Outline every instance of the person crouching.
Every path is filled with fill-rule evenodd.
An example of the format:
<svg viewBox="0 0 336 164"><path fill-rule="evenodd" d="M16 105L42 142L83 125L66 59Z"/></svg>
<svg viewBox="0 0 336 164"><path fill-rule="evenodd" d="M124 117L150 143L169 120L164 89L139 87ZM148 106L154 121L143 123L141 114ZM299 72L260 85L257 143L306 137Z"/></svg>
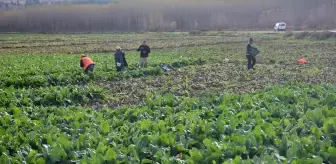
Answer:
<svg viewBox="0 0 336 164"><path fill-rule="evenodd" d="M93 72L94 70L95 62L94 64L93 60L85 55L81 55L80 66L81 67L82 67L85 73L89 72Z"/></svg>
<svg viewBox="0 0 336 164"><path fill-rule="evenodd" d="M116 51L114 55L116 67L117 71L119 72L123 69L124 65L123 55L124 55L122 51L121 52L121 47L117 46L116 49Z"/></svg>

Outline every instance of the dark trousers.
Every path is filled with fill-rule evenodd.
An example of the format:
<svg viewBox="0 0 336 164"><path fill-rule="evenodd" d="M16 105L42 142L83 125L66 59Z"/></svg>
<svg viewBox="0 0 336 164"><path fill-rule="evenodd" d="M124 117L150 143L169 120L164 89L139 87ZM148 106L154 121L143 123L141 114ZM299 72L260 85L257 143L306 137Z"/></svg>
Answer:
<svg viewBox="0 0 336 164"><path fill-rule="evenodd" d="M127 67L128 65L127 61L126 60L125 55L123 55L124 66Z"/></svg>
<svg viewBox="0 0 336 164"><path fill-rule="evenodd" d="M248 60L248 69L252 69L250 68L254 69L253 68L256 63L256 61L255 57L254 57L251 55L246 55L246 56Z"/></svg>
<svg viewBox="0 0 336 164"><path fill-rule="evenodd" d="M117 65L117 61L115 64L117 71L118 72L122 71L123 67L124 67L124 63L120 63L122 64L119 66ZM123 62L125 61L120 61Z"/></svg>
<svg viewBox="0 0 336 164"><path fill-rule="evenodd" d="M87 73L88 71L93 72L94 70L94 64L91 64L86 68L85 73Z"/></svg>
<svg viewBox="0 0 336 164"><path fill-rule="evenodd" d="M120 67L116 66L117 72L118 72L122 71L123 67L121 65Z"/></svg>

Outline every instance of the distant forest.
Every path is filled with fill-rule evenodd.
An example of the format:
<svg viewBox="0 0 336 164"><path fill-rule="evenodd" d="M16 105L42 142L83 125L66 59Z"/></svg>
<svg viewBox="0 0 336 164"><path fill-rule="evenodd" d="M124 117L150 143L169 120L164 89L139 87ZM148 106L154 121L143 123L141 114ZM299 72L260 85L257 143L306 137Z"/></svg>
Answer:
<svg viewBox="0 0 336 164"><path fill-rule="evenodd" d="M27 32L50 33L81 32L126 32L149 31L180 31L203 30L271 30L276 22L285 21L290 29L296 30L315 29L319 30L336 28L336 17L335 0L210 0L206 1L194 0L169 0L160 2L152 0L120 0L120 2L105 4L74 4L61 5L57 4L45 5L35 5L14 10L0 10L0 32Z"/></svg>

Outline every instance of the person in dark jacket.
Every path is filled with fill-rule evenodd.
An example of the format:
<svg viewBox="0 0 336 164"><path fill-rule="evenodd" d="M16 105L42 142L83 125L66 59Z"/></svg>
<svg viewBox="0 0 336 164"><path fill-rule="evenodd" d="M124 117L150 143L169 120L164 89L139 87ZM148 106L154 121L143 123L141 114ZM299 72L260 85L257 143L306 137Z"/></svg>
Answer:
<svg viewBox="0 0 336 164"><path fill-rule="evenodd" d="M114 55L116 67L117 71L119 72L123 69L124 65L123 54L121 50L121 47L117 46L116 49L116 51Z"/></svg>
<svg viewBox="0 0 336 164"><path fill-rule="evenodd" d="M128 67L128 64L125 57L125 53L122 49L121 47L120 49L123 55L124 67Z"/></svg>
<svg viewBox="0 0 336 164"><path fill-rule="evenodd" d="M137 50L138 51L140 51L140 64L139 64L141 68L147 67L148 63L148 59L147 61L148 56L151 51L150 52L150 48L147 44L146 41L143 41L142 46L141 44Z"/></svg>
<svg viewBox="0 0 336 164"><path fill-rule="evenodd" d="M246 48L246 55L248 62L248 69L255 69L253 68L256 63L256 59L255 58L252 54L253 48L252 43L253 45L253 38L250 38Z"/></svg>

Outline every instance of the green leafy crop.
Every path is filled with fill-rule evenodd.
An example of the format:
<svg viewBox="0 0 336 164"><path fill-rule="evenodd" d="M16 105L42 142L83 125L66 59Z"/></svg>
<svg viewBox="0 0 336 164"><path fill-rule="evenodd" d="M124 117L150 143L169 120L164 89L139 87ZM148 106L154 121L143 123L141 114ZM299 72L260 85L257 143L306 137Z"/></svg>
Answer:
<svg viewBox="0 0 336 164"><path fill-rule="evenodd" d="M282 163L286 162L295 163L334 163L336 147L335 138L336 127L335 106L331 106L333 102L326 101L336 90L334 86L326 85L322 86L310 85L287 85L269 88L253 94L220 96L221 103L217 105L210 104L199 106L200 100L184 97L152 95L147 103L143 106L131 107L112 110L107 108L96 110L80 107L68 107L64 108L42 107L1 108L0 129L1 136L0 141L1 163L8 161L15 163L23 161L30 163L60 163L72 161L77 161L83 163L118 163L127 162L136 163L140 162L145 163L153 161L161 163L178 163L182 162L191 163L257 163L263 161L269 163ZM307 109L315 99L310 90L316 90L314 95L319 97L318 101L321 107L313 109ZM296 104L281 98L293 94L300 94L301 96L295 98ZM190 105L197 107L185 112L185 108ZM173 99L176 103L166 103ZM272 107L271 102L278 104Z"/></svg>
<svg viewBox="0 0 336 164"><path fill-rule="evenodd" d="M217 164L284 163L303 164L336 163L336 86L336 71L334 67L336 43L331 40L298 40L293 37L288 37L284 40L279 33L242 32L205 32L189 35L188 32L169 33L119 34L56 34L52 35L26 34L1 34L0 61L2 68L0 75L0 163L35 163L39 164L82 163L110 163ZM246 41L253 36L257 47L261 49L263 60L257 62L256 70L246 70ZM144 38L148 38L148 42L153 51L150 55L148 68L138 68L139 54L135 50ZM129 66L121 72L115 72L113 52L115 45L121 45L126 52L126 58ZM79 55L86 52L96 63L94 74L85 74L79 66ZM165 72L159 67L164 63L174 66L177 70ZM307 57L309 62L305 65L296 64L296 59L301 56Z"/></svg>

